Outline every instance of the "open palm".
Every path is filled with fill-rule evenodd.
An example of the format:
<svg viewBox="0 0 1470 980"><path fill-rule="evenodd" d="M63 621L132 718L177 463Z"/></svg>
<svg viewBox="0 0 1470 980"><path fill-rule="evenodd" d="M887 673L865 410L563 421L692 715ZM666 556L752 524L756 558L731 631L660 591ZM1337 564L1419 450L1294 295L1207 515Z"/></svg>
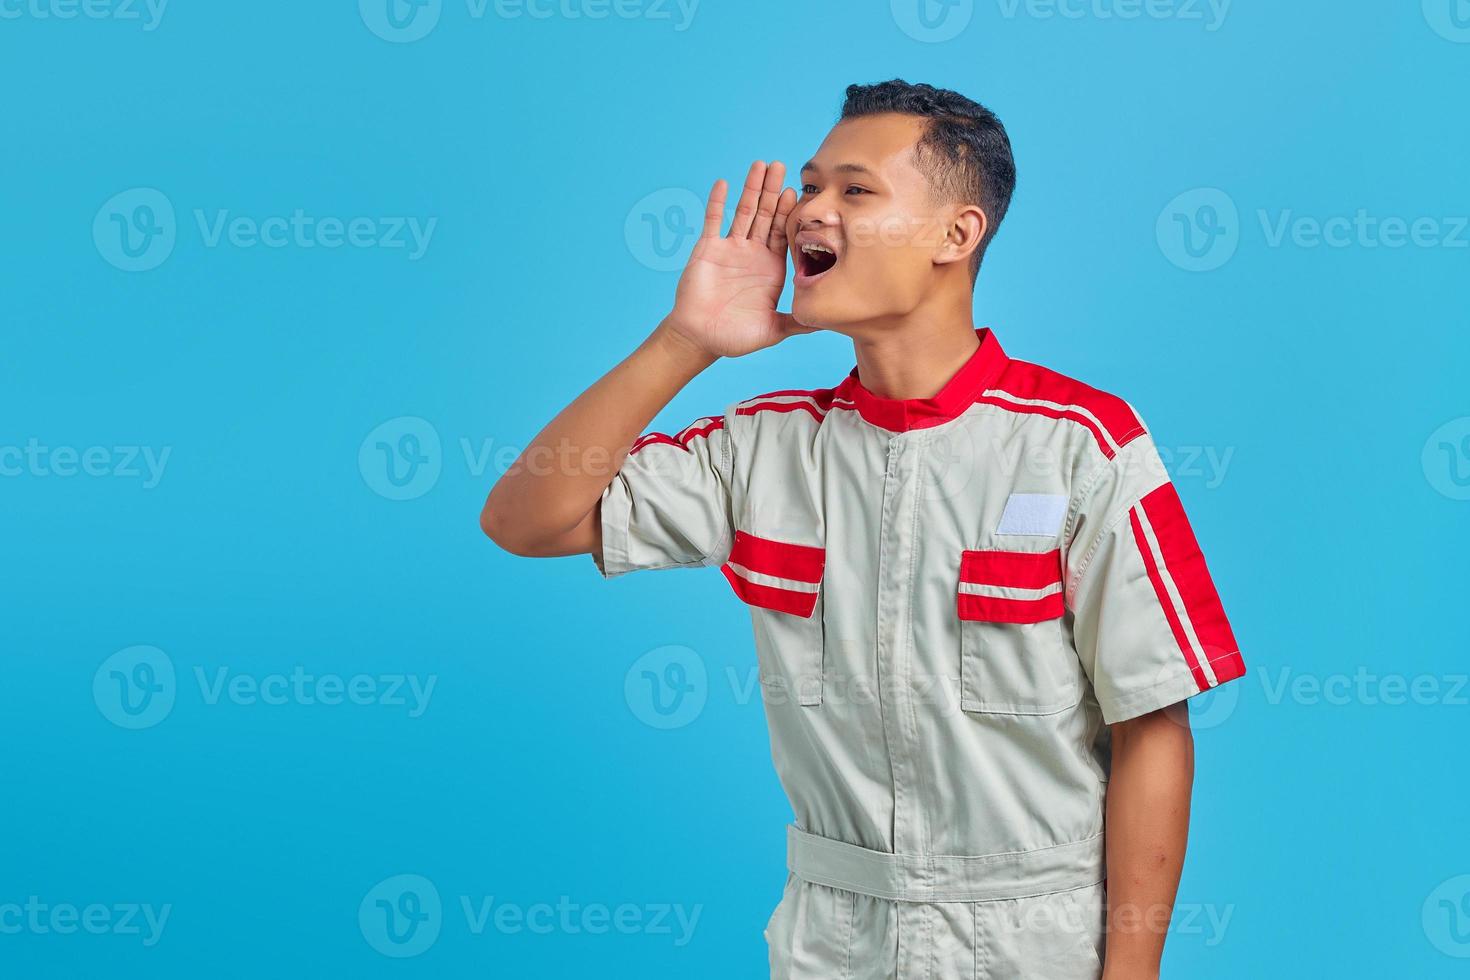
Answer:
<svg viewBox="0 0 1470 980"><path fill-rule="evenodd" d="M708 198L702 231L678 283L673 320L679 333L700 348L718 356L738 356L773 345L793 333L811 332L786 313L777 312L776 306L784 284L787 262L786 222L797 200L794 190L782 189L784 166L779 160L768 166L757 160L749 170L728 235L719 236L726 198L726 181L717 179Z"/></svg>

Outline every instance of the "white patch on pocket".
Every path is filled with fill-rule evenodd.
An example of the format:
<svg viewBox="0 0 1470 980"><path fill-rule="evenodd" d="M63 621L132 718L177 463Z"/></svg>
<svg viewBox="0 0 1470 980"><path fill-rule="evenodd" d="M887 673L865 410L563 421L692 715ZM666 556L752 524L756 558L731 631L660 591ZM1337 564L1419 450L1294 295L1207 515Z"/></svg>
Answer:
<svg viewBox="0 0 1470 980"><path fill-rule="evenodd" d="M1053 536L1059 532L1067 509L1068 497L1060 494L1041 494L1013 493L1008 498L995 533L1009 535Z"/></svg>

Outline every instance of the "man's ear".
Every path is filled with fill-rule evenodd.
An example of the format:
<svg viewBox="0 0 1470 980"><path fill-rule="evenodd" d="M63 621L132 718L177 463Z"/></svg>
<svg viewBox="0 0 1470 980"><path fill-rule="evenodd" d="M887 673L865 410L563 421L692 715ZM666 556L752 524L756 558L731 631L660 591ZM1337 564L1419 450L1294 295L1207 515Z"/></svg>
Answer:
<svg viewBox="0 0 1470 980"><path fill-rule="evenodd" d="M935 254L935 264L947 264L957 262L967 262L983 240L988 227L988 217L978 205L964 205L957 209L949 222L944 238Z"/></svg>

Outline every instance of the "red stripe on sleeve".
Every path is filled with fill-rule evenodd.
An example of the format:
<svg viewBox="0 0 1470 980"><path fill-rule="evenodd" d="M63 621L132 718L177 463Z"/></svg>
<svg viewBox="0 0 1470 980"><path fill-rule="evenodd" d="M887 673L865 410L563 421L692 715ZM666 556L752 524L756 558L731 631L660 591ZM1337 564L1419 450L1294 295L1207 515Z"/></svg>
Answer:
<svg viewBox="0 0 1470 980"><path fill-rule="evenodd" d="M1209 685L1165 585L1141 525L1136 507L1129 510L1129 518L1135 540L1151 583L1174 638L1189 667L1199 689L1206 690Z"/></svg>
<svg viewBox="0 0 1470 980"><path fill-rule="evenodd" d="M1236 641L1194 533L1172 482L1165 482L1142 498L1140 504L1150 524L1161 551L1164 564L1176 587L1193 628L1219 682L1234 679L1245 672Z"/></svg>

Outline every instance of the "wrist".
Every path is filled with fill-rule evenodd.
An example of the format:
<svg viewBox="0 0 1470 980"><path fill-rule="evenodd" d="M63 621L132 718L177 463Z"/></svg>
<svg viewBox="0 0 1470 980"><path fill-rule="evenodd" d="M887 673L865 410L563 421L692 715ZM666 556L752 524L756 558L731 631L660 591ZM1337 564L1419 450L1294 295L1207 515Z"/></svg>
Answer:
<svg viewBox="0 0 1470 980"><path fill-rule="evenodd" d="M1151 963L1130 962L1124 955L1106 955L1101 980L1160 980L1160 968L1157 962Z"/></svg>
<svg viewBox="0 0 1470 980"><path fill-rule="evenodd" d="M710 352L689 338L688 334L680 330L671 314L660 323L649 339L649 343L692 377L719 359L719 355Z"/></svg>

